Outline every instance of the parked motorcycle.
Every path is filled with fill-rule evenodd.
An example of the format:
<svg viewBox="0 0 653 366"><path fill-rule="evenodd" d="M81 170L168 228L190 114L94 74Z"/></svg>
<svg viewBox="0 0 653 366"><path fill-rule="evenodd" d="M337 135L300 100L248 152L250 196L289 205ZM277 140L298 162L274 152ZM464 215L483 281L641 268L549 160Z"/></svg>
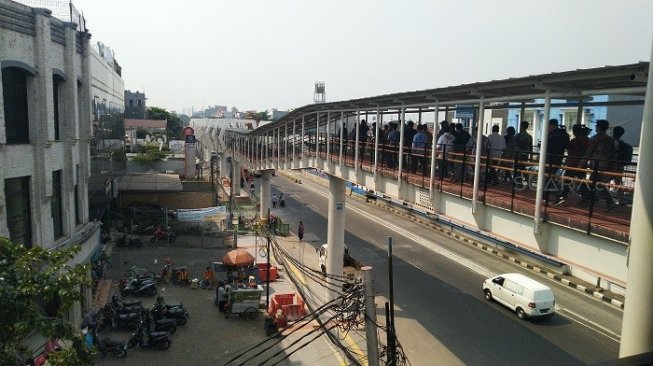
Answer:
<svg viewBox="0 0 653 366"><path fill-rule="evenodd" d="M127 279L127 280L123 287L122 285L120 290L123 297L130 296L130 295L134 296L139 295L152 296L156 295L157 291L156 285L154 281L152 280L139 281L138 279Z"/></svg>
<svg viewBox="0 0 653 366"><path fill-rule="evenodd" d="M139 313L143 311L144 309L142 305L123 306L121 303L112 301L111 303L107 303L104 307L105 311L119 313L117 314Z"/></svg>
<svg viewBox="0 0 653 366"><path fill-rule="evenodd" d="M152 325L155 331L166 331L172 334L177 330L177 324L175 319L163 318L164 319L154 320L151 314L147 309L142 312L143 318L143 323L145 328L148 332L152 331Z"/></svg>
<svg viewBox="0 0 653 366"><path fill-rule="evenodd" d="M158 301L155 303L151 312L152 316L155 320L166 319L174 319L178 325L184 325L189 317L187 310L181 304L176 306L168 306L162 301ZM163 297L158 297L161 299Z"/></svg>
<svg viewBox="0 0 653 366"><path fill-rule="evenodd" d="M99 335L96 330L94 334L94 338L97 347L100 352L104 357L108 353L117 358L122 358L126 356L127 352L127 344L123 341L118 341L107 338L100 340Z"/></svg>
<svg viewBox="0 0 653 366"><path fill-rule="evenodd" d="M132 348L137 345L143 348L153 348L155 347L160 350L165 350L169 348L171 344L171 341L169 337L170 333L161 331L162 332L146 332L142 321L138 326L136 332L134 332L130 338L127 343L127 348Z"/></svg>
<svg viewBox="0 0 653 366"><path fill-rule="evenodd" d="M137 328L140 321L140 313L120 313L112 309L107 314L99 324L98 329L102 330L108 325L110 325L112 329L120 329L133 330Z"/></svg>
<svg viewBox="0 0 653 366"><path fill-rule="evenodd" d="M143 244L139 237L128 235L125 232L122 237L117 240L116 245L119 247L141 247L144 245Z"/></svg>
<svg viewBox="0 0 653 366"><path fill-rule="evenodd" d="M156 306L162 307L168 310L175 308L181 308L185 310L183 303L175 304L176 303L169 304L171 303L166 303L164 298L163 296L159 296L156 300L155 305Z"/></svg>
<svg viewBox="0 0 653 366"><path fill-rule="evenodd" d="M119 299L117 295L113 295L112 298L112 303L116 305L116 306L125 307L130 307L138 305L142 307L142 300L129 300Z"/></svg>
<svg viewBox="0 0 653 366"><path fill-rule="evenodd" d="M155 242L159 240L166 240L170 242L170 243L174 243L176 239L176 235L170 226L165 227L163 226L158 226L155 230L153 234L150 238L150 242Z"/></svg>

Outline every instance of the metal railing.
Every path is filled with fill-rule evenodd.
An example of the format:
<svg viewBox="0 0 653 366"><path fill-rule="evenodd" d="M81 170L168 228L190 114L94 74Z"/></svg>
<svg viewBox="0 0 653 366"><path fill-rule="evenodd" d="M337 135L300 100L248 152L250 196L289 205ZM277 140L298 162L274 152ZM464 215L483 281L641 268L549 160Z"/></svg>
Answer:
<svg viewBox="0 0 653 366"><path fill-rule="evenodd" d="M581 157L548 155L546 167L543 210L545 220L592 233L604 234L605 229L627 233L630 225L631 204L634 187L636 163L588 159ZM379 154L377 162L377 174L396 179L401 159L402 170L400 176L403 181L428 189L431 185L440 192L468 199L472 198L475 158L475 153L466 146L442 145L436 146L435 175L433 183L430 176L432 147L430 143L425 143L417 149L405 144L401 158L398 145L390 143L379 143L376 151L373 141L358 141L358 161L356 161L356 141L348 139L342 141L342 160L344 165L370 172L374 169L375 155ZM534 215L540 152L536 151L514 151L506 149L494 154L492 150L484 149L481 156L480 171L480 198L484 204L497 207L521 214ZM335 136L326 141L326 135L321 135L319 153L321 159L338 162L340 158L340 136ZM310 157L315 150L315 135L303 140ZM330 143L330 156L326 155L326 145ZM618 200L619 208L612 212ZM572 215L578 222L569 221Z"/></svg>

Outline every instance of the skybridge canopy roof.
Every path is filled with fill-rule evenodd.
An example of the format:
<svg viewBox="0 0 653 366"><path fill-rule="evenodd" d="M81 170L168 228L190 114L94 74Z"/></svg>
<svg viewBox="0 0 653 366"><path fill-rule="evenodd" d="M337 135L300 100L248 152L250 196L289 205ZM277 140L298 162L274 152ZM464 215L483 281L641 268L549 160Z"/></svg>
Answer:
<svg viewBox="0 0 653 366"><path fill-rule="evenodd" d="M440 106L460 104L476 104L482 99L488 102L531 102L537 98L544 98L547 92L553 98L579 100L594 95L614 94L640 96L644 96L648 77L648 61L633 64L585 69L474 83L416 91L395 93L341 101L308 105L295 109L274 123L257 128L253 133L269 131L304 115L310 121L316 120L316 112L339 111L352 112L358 110L384 110L401 108L402 105L408 108L433 107L437 101Z"/></svg>

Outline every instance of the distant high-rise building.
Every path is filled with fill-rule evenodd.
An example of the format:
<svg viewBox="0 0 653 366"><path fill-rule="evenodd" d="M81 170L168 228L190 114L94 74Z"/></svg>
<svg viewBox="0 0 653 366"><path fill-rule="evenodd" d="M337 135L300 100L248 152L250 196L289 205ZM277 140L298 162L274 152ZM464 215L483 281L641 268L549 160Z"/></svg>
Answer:
<svg viewBox="0 0 653 366"><path fill-rule="evenodd" d="M137 91L133 92L129 90L125 90L124 94L125 106L125 118L134 119L145 119L146 103L146 99L145 94Z"/></svg>

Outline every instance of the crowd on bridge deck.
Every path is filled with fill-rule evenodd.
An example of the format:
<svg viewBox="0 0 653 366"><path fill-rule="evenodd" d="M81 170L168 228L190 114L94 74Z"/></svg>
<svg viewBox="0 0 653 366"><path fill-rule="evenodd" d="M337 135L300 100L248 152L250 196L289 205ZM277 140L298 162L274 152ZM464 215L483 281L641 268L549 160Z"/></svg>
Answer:
<svg viewBox="0 0 653 366"><path fill-rule="evenodd" d="M596 121L596 133L590 138L591 129L581 124L572 125L572 137L557 119L549 119L548 124L548 142L546 148L546 172L549 177L557 177L561 182L563 173L567 184L561 184L555 193L557 198L556 205L564 204L572 188L579 195L583 206L588 206L591 199L596 196L604 202L606 211L610 211L618 204L626 204L623 184L625 167L632 162L633 148L621 139L625 132L623 127L617 126L612 129L612 135L608 135L610 123L604 119ZM534 169L526 163L533 161L534 150L533 137L528 133L529 121L521 121L519 132L511 126L506 129L506 134L502 136L498 125L493 125L490 136L481 135L481 151L486 169L483 184L497 185L502 178L509 182L526 169ZM477 142L476 129L470 134L462 123L450 123L445 120L440 123L436 138L436 152L439 177L460 182L470 178L468 170L470 161L464 158L475 155ZM378 141L381 165L390 168L397 168L400 139L399 122L389 122L380 127L377 135L375 123L369 126L363 118L357 128L348 131L345 123L336 134L335 142L343 135L347 150L352 152L357 138L359 143L359 159L364 160L366 156L374 157L374 139L378 136ZM411 173L428 172L427 167L430 163L432 134L426 124L416 124L408 120L403 126L403 169ZM607 188L610 183L618 188L614 199ZM569 182L583 183L573 185Z"/></svg>

